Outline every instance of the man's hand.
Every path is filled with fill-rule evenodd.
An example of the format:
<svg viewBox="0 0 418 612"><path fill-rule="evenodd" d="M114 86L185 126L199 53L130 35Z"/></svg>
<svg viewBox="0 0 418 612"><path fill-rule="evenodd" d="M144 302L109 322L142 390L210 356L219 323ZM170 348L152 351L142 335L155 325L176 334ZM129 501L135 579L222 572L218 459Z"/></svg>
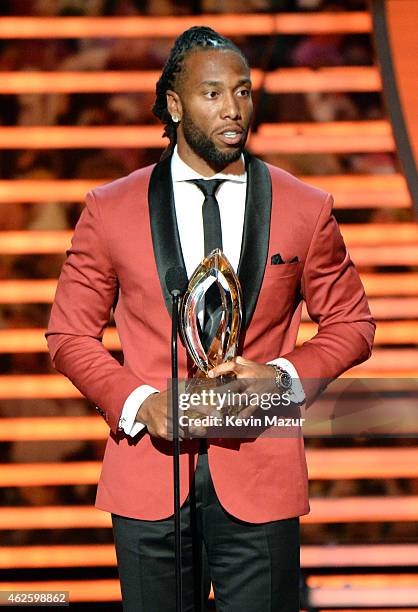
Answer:
<svg viewBox="0 0 418 612"><path fill-rule="evenodd" d="M209 385L216 393L228 390L237 393L253 393L278 392L275 383L275 369L270 365L257 363L241 357L237 357L214 368L209 373L209 378L216 378L222 376L234 375L236 380L224 381L219 388ZM146 425L148 431L151 436L168 440L172 440L173 425L171 411L171 394L167 391L150 395L142 404L136 416L136 420ZM205 435L206 431L204 427L190 426L186 436L184 430L179 426L179 436L181 440L190 436L201 437ZM193 406L193 411L204 416L209 415L214 416L219 415L215 407L203 403L198 406ZM258 406L246 406L240 412L240 416L248 416L256 410ZM197 386L195 392L204 391L205 384Z"/></svg>
<svg viewBox="0 0 418 612"><path fill-rule="evenodd" d="M257 363L239 356L229 361L221 364L212 369L209 373L209 377L212 378L218 377L222 375L228 375L235 374L236 378L257 379L273 379L274 381L275 375L274 368L270 365Z"/></svg>
<svg viewBox="0 0 418 612"><path fill-rule="evenodd" d="M155 393L149 396L141 405L136 416L136 421L146 425L148 431L151 436L168 440L173 440L173 425L171 403L171 391L167 390L160 393ZM189 426L187 433L179 426L179 439L182 440L186 438L195 437L204 437L206 433L206 428L199 426ZM194 410L203 416L216 414L215 407L207 406L192 406ZM184 413L179 409L179 418ZM200 391L203 387L199 386Z"/></svg>
<svg viewBox="0 0 418 612"><path fill-rule="evenodd" d="M223 385L224 389L221 388L217 391L228 390L233 394L243 394L242 397L250 396L252 395L261 397L264 393L277 393L278 391L275 381L275 370L271 365L258 363L239 356L229 361L221 364L212 369L209 373L210 378L234 375L235 380L228 381ZM245 406L242 401L238 399L239 416L245 418L256 412L258 406L255 402L251 405Z"/></svg>
<svg viewBox="0 0 418 612"><path fill-rule="evenodd" d="M171 411L171 396L167 390L159 393L154 393L144 400L139 409L136 416L136 421L146 425L148 431L151 436L168 440L173 440L173 425ZM182 439L185 433L179 427L179 438Z"/></svg>
<svg viewBox="0 0 418 612"><path fill-rule="evenodd" d="M224 406L222 410L237 420L238 428L234 433L241 431L244 437L256 437L271 427L271 423L266 423L263 415L270 410L270 417L275 416L279 418L300 418L300 405L292 397L292 391L281 390L276 383L276 369L270 364L260 364L241 357L237 357L232 360L222 364L212 369L209 374L210 378L228 377L234 374L235 378L223 380L221 386L216 389L221 396L224 390L226 395L229 399L229 405ZM273 427L273 433L268 435L283 435L283 430ZM293 435L300 435L299 426L292 426ZM251 420L245 425L245 419L254 416L254 426ZM255 422L259 417L261 424Z"/></svg>

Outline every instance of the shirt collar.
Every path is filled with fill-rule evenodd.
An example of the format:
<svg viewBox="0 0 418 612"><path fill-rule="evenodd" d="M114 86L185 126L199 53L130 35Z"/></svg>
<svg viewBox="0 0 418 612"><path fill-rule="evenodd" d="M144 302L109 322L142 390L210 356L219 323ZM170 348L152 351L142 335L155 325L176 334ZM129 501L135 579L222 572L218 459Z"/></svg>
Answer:
<svg viewBox="0 0 418 612"><path fill-rule="evenodd" d="M206 179L208 178L201 175L185 163L180 157L176 146L173 152L171 162L171 173L173 182L181 182L193 179ZM246 183L247 179L247 174L246 171L240 175L222 173L221 172L209 178L213 179L221 179L231 181L231 182Z"/></svg>

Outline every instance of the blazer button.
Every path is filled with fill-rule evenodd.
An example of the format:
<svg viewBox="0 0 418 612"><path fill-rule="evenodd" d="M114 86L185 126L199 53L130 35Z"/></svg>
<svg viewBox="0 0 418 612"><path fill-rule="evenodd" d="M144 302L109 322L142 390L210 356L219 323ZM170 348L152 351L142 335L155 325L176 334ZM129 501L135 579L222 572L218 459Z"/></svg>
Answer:
<svg viewBox="0 0 418 612"><path fill-rule="evenodd" d="M105 418L105 413L100 407L96 407L96 411L103 417Z"/></svg>

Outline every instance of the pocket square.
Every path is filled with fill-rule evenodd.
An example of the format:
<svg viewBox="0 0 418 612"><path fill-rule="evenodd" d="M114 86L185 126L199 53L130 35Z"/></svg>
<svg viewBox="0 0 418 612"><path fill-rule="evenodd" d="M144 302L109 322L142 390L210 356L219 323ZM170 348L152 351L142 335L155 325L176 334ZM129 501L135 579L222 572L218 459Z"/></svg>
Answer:
<svg viewBox="0 0 418 612"><path fill-rule="evenodd" d="M299 260L298 256L295 256L287 262L281 257L280 253L278 253L271 256L271 264L274 265L282 264L287 263L297 263Z"/></svg>
<svg viewBox="0 0 418 612"><path fill-rule="evenodd" d="M271 264L275 265L284 263L284 261L279 253L275 254L271 257Z"/></svg>

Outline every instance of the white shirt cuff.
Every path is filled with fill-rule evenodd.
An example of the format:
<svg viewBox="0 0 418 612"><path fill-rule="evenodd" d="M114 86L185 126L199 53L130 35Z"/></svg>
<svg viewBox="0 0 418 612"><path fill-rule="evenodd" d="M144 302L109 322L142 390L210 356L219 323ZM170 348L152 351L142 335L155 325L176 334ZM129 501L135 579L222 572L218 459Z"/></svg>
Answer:
<svg viewBox="0 0 418 612"><path fill-rule="evenodd" d="M292 378L292 386L290 392L290 399L296 403L301 404L305 401L306 397L300 378L296 369L292 363L286 359L282 358L278 358L268 362L267 365L276 365L282 368L287 371Z"/></svg>
<svg viewBox="0 0 418 612"><path fill-rule="evenodd" d="M158 390L148 385L142 385L133 390L126 400L124 404L119 422L119 428L123 430L125 434L134 437L147 426L135 420L138 411L143 402L152 394L158 392Z"/></svg>

